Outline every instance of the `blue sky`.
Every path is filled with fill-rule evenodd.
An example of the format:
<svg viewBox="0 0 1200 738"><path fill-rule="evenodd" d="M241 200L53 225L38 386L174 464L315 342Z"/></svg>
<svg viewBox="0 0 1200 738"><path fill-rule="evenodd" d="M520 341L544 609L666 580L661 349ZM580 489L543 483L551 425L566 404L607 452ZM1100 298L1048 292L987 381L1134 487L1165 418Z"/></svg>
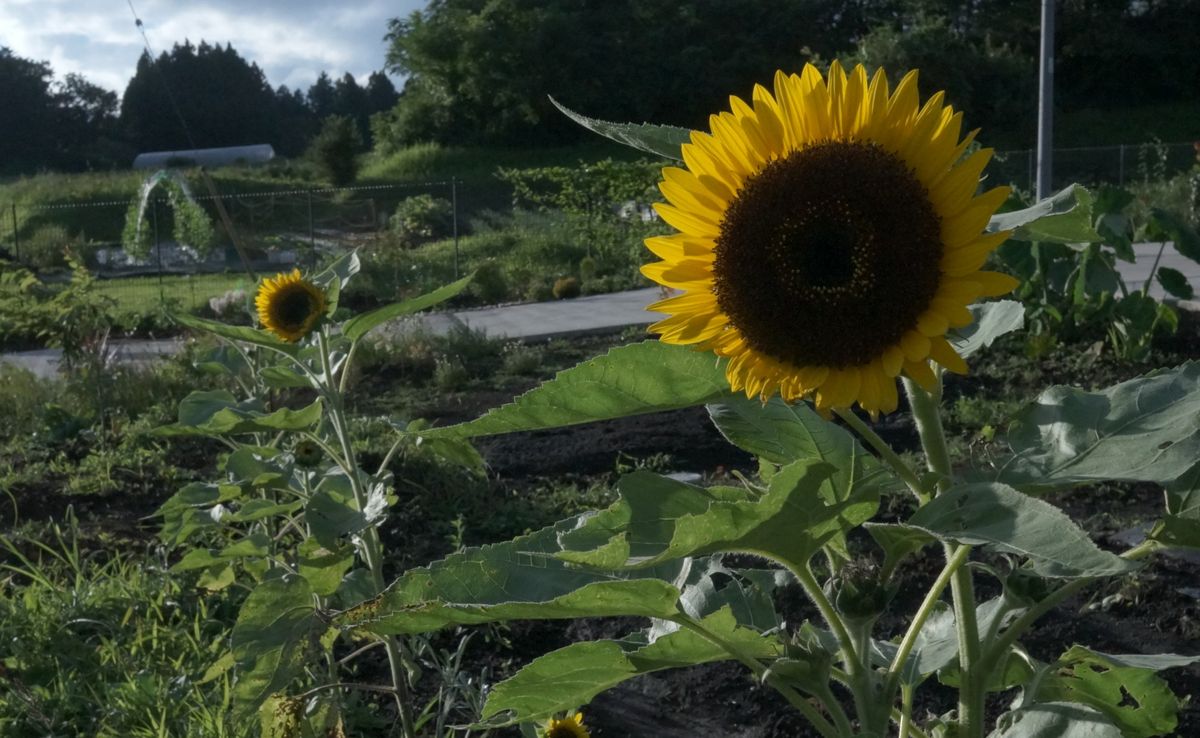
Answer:
<svg viewBox="0 0 1200 738"><path fill-rule="evenodd" d="M230 42L242 55L261 66L272 86L308 87L323 69L337 77L348 71L364 82L369 73L383 67L386 48L383 38L388 20L424 6L426 0L351 0L337 1L290 0L132 0L156 54L187 38L193 41ZM0 46L8 46L18 55L50 63L59 79L71 72L80 73L93 82L122 94L142 49L142 39L135 26L128 0L0 0Z"/></svg>

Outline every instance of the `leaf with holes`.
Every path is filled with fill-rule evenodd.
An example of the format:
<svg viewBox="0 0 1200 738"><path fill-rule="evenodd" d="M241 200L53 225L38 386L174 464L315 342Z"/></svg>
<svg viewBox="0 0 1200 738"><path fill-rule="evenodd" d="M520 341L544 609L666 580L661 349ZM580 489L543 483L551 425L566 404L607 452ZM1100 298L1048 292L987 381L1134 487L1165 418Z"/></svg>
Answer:
<svg viewBox="0 0 1200 738"><path fill-rule="evenodd" d="M267 698L285 688L299 672L305 661L306 650L314 638L326 629L315 610L313 594L307 582L300 576L260 583L243 603L231 635L232 651L237 662L238 674L233 696L235 713L243 719L259 707Z"/></svg>
<svg viewBox="0 0 1200 738"><path fill-rule="evenodd" d="M1111 723L1103 713L1085 705L1068 702L1046 702L1010 711L1000 716L997 721L997 727L987 738L1124 738L1121 730Z"/></svg>
<svg viewBox="0 0 1200 738"><path fill-rule="evenodd" d="M1036 692L1027 699L1047 702L1066 701L1086 704L1102 712L1118 727L1126 738L1147 738L1171 733L1176 727L1179 702L1165 681L1155 674L1158 669L1184 665L1195 662L1198 658L1174 656L1110 655L1091 651L1081 646L1073 646L1036 681Z"/></svg>

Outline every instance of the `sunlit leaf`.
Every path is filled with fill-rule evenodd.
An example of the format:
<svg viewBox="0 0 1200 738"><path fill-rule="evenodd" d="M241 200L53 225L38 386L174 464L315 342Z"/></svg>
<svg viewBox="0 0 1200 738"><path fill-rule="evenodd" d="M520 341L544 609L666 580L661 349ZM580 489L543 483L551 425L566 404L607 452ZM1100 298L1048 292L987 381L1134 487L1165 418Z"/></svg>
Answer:
<svg viewBox="0 0 1200 738"><path fill-rule="evenodd" d="M990 345L997 339L1006 334L1024 328L1024 306L1019 302L1008 300L1001 300L971 306L970 309L975 319L971 324L963 328L953 330L948 336L956 352L965 358Z"/></svg>
<svg viewBox="0 0 1200 738"><path fill-rule="evenodd" d="M1000 716L997 721L997 728L989 734L987 738L1123 738L1122 732L1106 718L1104 714L1088 706L1071 702L1046 702L1010 711Z"/></svg>
<svg viewBox="0 0 1200 738"><path fill-rule="evenodd" d="M468 286L473 278L473 274L426 294L407 300L385 306L347 320L342 327L342 334L352 341L357 340L376 327L392 319L415 313L441 303L455 296Z"/></svg>
<svg viewBox="0 0 1200 738"><path fill-rule="evenodd" d="M662 157L682 162L681 145L690 141L691 130L673 126L646 124L618 123L594 119L572 111L553 98L549 100L567 117L584 127L600 135L627 146Z"/></svg>
<svg viewBox="0 0 1200 738"><path fill-rule="evenodd" d="M730 393L723 369L711 355L654 340L613 349L606 354L561 372L554 378L508 403L466 423L421 431L421 435L429 437L470 437L557 427L693 406L717 400Z"/></svg>
<svg viewBox="0 0 1200 738"><path fill-rule="evenodd" d="M1053 195L1025 209L999 214L992 217L987 227L988 232L1009 230L1013 231L1011 238L1017 241L1067 243L1089 243L1101 241L1101 236L1093 229L1093 197L1085 188L1074 183Z"/></svg>
<svg viewBox="0 0 1200 738"><path fill-rule="evenodd" d="M1041 500L1025 495L1006 485L991 483L958 485L942 493L915 513L905 524L931 534L940 539L985 546L990 550L1027 557L1035 572L1042 576L1059 578L1118 575L1137 569L1139 565L1099 548L1078 525L1057 508Z"/></svg>
<svg viewBox="0 0 1200 738"><path fill-rule="evenodd" d="M243 604L232 632L231 642L238 669L234 693L235 712L244 719L270 696L287 686L305 662L305 651L312 637L326 628L315 612L313 594L307 582L302 577L288 577L284 579L267 581L257 586Z"/></svg>

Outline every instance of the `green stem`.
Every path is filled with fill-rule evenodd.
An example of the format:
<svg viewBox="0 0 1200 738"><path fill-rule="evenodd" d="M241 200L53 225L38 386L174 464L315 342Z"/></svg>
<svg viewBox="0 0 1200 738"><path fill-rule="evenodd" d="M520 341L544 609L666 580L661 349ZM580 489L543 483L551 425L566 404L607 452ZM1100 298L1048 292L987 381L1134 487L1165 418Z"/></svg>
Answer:
<svg viewBox="0 0 1200 738"><path fill-rule="evenodd" d="M906 662L926 622L933 612L937 602L957 570L968 560L970 551L969 547L961 547L947 563L924 598L902 640L890 666L883 694L888 703L892 702L894 691L899 681Z"/></svg>
<svg viewBox="0 0 1200 738"><path fill-rule="evenodd" d="M746 653L739 647L727 641L711 631L701 623L690 617L680 614L671 620L687 629L692 631L721 648L748 667L759 679L764 680L783 695L786 699L810 721L820 734L826 738L847 738L853 735L848 719L843 712L840 716L841 708L835 700L830 704L825 705L840 726L836 727L822 716L800 693L773 673L755 657Z"/></svg>
<svg viewBox="0 0 1200 738"><path fill-rule="evenodd" d="M1087 586L1097 581L1100 577L1088 577L1075 580L1059 588L1031 607L1019 617L994 641L989 644L980 661L981 672L986 673L993 669L1023 633L1029 629L1039 618ZM1149 555L1162 546L1154 540L1147 540L1121 554L1121 557L1130 560L1139 560Z"/></svg>
<svg viewBox="0 0 1200 738"><path fill-rule="evenodd" d="M901 700L902 702L898 724L898 738L908 738L908 735L913 726L911 726L911 715L914 689L908 685L904 685L901 689Z"/></svg>
<svg viewBox="0 0 1200 738"><path fill-rule="evenodd" d="M921 502L927 499L927 495L923 489L920 480L910 466L865 422L850 409L835 409L834 412L864 440L895 472L906 484Z"/></svg>
<svg viewBox="0 0 1200 738"><path fill-rule="evenodd" d="M984 692L981 688L982 672L976 668L980 658L980 647L973 582L969 569L960 565L952 573L951 584L959 649L959 661L962 677L959 693L959 709L960 735L964 738L981 738L984 718ZM946 438L940 415L941 386L939 381L933 392L926 391L909 378L904 378L904 384L925 454L928 468L939 476L938 488L939 492L950 487L953 476ZM970 547L948 542L944 544L947 562L970 555Z"/></svg>
<svg viewBox="0 0 1200 738"><path fill-rule="evenodd" d="M358 509L365 510L368 502L366 493L363 489L346 420L341 392L337 390L330 360L327 329L323 327L317 335L323 376L319 388L322 395L326 398L331 424L341 446L343 458ZM396 638L385 635L384 640L395 697L405 738L416 738L412 699L403 667L403 648ZM382 547L377 528L370 524L363 533L363 554L372 578L375 594L381 592L385 586L382 565Z"/></svg>

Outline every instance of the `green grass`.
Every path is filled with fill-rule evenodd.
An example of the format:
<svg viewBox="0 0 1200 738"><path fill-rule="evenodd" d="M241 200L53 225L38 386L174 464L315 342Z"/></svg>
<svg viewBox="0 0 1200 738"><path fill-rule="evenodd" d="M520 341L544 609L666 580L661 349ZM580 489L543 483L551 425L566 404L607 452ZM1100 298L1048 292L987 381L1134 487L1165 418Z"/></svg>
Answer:
<svg viewBox="0 0 1200 738"><path fill-rule="evenodd" d="M222 295L231 290L243 289L252 294L255 286L244 273L222 274L171 275L98 280L96 284L99 293L116 301L115 314L142 314L154 311L165 306L190 312L206 306L210 298Z"/></svg>

